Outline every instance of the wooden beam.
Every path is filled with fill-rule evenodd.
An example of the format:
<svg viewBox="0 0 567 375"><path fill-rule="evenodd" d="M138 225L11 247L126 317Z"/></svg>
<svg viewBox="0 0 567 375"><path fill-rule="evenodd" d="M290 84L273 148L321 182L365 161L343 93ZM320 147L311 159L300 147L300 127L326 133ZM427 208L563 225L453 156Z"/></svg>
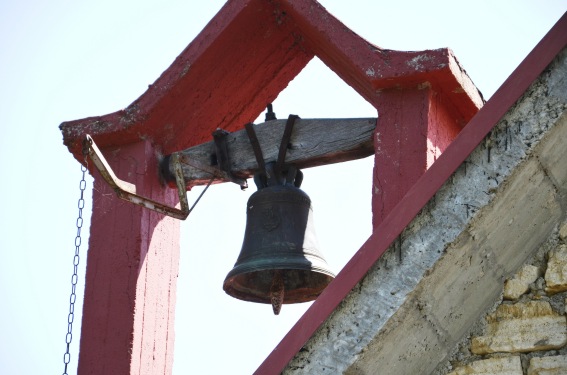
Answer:
<svg viewBox="0 0 567 375"><path fill-rule="evenodd" d="M353 160L369 156L374 154L373 135L377 118L356 118L352 119L296 119L285 159L285 164L292 164L299 168L305 168ZM226 182L231 181L231 177L225 172L220 170L217 164L217 156L215 150L215 143L211 141L179 152L184 177L188 188L194 186L207 184L213 177L213 183ZM246 179L254 174L258 166L249 138L245 129L226 135L226 143L230 160L230 171L233 178ZM285 126L287 120L274 120L253 126L260 144L265 162L276 161ZM162 171L164 176L169 183L173 183L173 166L168 156L162 164Z"/></svg>

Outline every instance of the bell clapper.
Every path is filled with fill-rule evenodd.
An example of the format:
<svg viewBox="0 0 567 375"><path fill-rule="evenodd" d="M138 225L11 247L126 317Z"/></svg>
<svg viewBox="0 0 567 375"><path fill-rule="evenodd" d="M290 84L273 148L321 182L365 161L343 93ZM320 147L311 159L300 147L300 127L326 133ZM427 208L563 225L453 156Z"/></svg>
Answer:
<svg viewBox="0 0 567 375"><path fill-rule="evenodd" d="M281 270L275 270L270 291L270 296L271 302L273 309L274 315L279 315L284 299L284 285Z"/></svg>

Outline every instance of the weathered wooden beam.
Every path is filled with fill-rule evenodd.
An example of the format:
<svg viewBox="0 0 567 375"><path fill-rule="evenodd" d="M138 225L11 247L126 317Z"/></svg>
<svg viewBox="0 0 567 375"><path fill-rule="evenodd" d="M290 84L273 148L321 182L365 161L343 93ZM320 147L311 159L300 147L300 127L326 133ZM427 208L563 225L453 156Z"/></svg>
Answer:
<svg viewBox="0 0 567 375"><path fill-rule="evenodd" d="M352 119L296 119L285 159L285 164L292 164L299 168L305 168L353 160L372 155L374 151L372 136L376 125L376 118L356 118ZM187 187L207 184L213 177L213 183L226 182L231 181L231 177L225 172L219 169L215 147L215 143L211 141L179 152L181 164ZM233 177L240 179L247 179L254 174L258 166L249 138L245 129L226 135L226 143L230 160L230 171ZM287 120L274 120L253 126L260 144L265 162L276 161L285 126ZM173 175L173 166L170 158L166 157L162 165L162 172L168 182L174 182Z"/></svg>

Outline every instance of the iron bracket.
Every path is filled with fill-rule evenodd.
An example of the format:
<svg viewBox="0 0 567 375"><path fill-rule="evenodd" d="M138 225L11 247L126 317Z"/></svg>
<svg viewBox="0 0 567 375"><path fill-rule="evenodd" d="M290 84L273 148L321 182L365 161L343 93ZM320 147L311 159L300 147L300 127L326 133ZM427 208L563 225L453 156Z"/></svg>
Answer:
<svg viewBox="0 0 567 375"><path fill-rule="evenodd" d="M218 165L220 170L224 172L230 179L234 183L238 184L241 188L241 190L245 190L248 187L246 179L238 178L232 174L231 167L230 156L228 152L227 137L230 133L222 129L217 129L212 133L215 146L215 153Z"/></svg>
<svg viewBox="0 0 567 375"><path fill-rule="evenodd" d="M84 142L84 146L86 149L90 158L103 178L116 193L119 198L160 213L181 220L185 220L188 216L206 190L204 190L191 208L189 208L185 183L178 153L173 153L171 156L181 209L169 206L146 197L141 196L136 193L136 186L128 182L119 179L114 173L106 160L90 135L86 135Z"/></svg>

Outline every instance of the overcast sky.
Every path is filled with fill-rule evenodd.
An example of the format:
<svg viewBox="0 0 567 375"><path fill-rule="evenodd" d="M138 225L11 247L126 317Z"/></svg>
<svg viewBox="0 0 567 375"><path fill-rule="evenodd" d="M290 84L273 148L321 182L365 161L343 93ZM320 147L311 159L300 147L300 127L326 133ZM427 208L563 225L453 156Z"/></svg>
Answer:
<svg viewBox="0 0 567 375"><path fill-rule="evenodd" d="M0 212L0 339L0 374L62 374L79 191L80 167L64 147L58 125L64 121L110 113L127 106L144 92L219 10L225 1L75 1L5 0L0 3L0 194L3 203ZM176 318L174 374L251 374L310 305L283 306L280 316L274 316L269 305L246 303L227 296L222 290L222 282L238 256L244 230L246 201L255 188L242 193L234 183L211 187L188 220L182 223L182 243ZM388 49L418 50L450 47L487 100L567 9L566 0L387 1L351 1L329 0L320 2L343 23L374 44ZM370 234L370 205L372 157L364 160L306 170L303 188L313 200L315 220L321 249L331 267L338 272ZM281 119L292 113L305 118L340 117L376 117L377 111L315 58L274 102L275 111ZM84 279L89 220L85 221L79 283L81 297ZM75 374L80 330L80 310L75 319L71 371ZM88 180L86 218L90 216L92 179ZM199 189L189 192L189 201L194 201Z"/></svg>

